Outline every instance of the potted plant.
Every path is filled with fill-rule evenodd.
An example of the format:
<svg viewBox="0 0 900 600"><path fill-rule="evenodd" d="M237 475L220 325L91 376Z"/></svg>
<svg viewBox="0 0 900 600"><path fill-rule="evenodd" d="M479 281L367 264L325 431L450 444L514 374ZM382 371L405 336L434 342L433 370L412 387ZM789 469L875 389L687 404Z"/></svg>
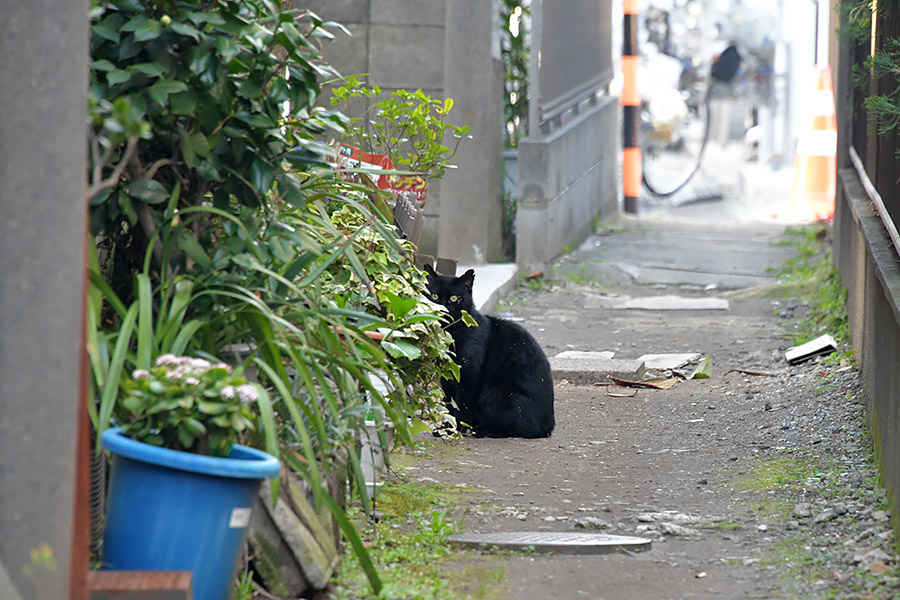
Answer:
<svg viewBox="0 0 900 600"><path fill-rule="evenodd" d="M256 427L257 413L262 412L264 423L272 424L267 392L223 363L168 354L159 357L151 369L134 371L132 378L122 383L122 398L116 411L119 427L104 431L100 444L112 453L103 554L104 568L116 570L191 570L194 600L221 600L229 596L259 485L266 478L278 476L281 462L273 455L236 443ZM264 434L274 443L274 427L268 426Z"/></svg>
<svg viewBox="0 0 900 600"><path fill-rule="evenodd" d="M339 144L336 161L340 167L357 167L368 173L374 185L395 199L391 209L396 224L406 238L418 244L422 228L429 180L439 180L448 168L453 168L451 162L463 138L470 138L468 126L456 126L445 121L447 115L454 105L451 97L441 101L426 94L420 89L413 91L401 89L393 91L390 95L383 95L380 86L367 87L361 79L351 76L343 80L343 84L332 89L331 104L352 115L345 136L350 144ZM377 174L381 169L391 173L395 168L405 173Z"/></svg>

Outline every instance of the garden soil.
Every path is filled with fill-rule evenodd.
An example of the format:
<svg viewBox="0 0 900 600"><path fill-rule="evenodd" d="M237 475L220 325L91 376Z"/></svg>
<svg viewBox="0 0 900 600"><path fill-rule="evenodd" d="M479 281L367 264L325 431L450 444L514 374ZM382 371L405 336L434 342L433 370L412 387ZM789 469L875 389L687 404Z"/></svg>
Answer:
<svg viewBox="0 0 900 600"><path fill-rule="evenodd" d="M450 507L463 532L595 532L652 539L650 551L579 555L470 551L447 563L455 591L469 597L524 599L851 598L893 598L899 592L890 522L873 467L858 373L850 361L814 359L792 367L785 359L795 327L807 309L774 279L776 271L797 252L785 243L785 226L768 223L718 224L681 221L669 214L665 220L623 218L621 225L594 235L553 269L553 276L541 284L521 287L493 312L521 323L536 337L549 357L566 350L614 352L615 359L636 359L646 354L693 353L711 359L709 378L685 379L700 361L654 375L678 380L669 390L616 386L600 371L587 386L555 378L556 428L549 439L464 439L454 442L425 439L425 453L396 457L398 476L455 486L462 494ZM625 300L652 296L727 299L728 309L684 310L668 306L658 310L628 308Z"/></svg>

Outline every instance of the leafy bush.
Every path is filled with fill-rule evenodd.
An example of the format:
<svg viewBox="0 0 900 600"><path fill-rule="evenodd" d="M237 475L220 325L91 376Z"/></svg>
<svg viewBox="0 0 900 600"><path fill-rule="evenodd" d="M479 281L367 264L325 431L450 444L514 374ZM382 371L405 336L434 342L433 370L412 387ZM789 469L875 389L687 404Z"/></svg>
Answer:
<svg viewBox="0 0 900 600"><path fill-rule="evenodd" d="M303 167L319 162L320 145L314 140L327 126L338 127L345 121L337 114L309 110L319 91L318 77L331 73L309 39L329 36L322 21L310 15L302 19L275 3L262 0L226 0L209 5L197 1L151 0L111 0L97 3L91 11L91 82L89 94L91 126L89 134L91 226L94 234L100 236L102 268L115 281L128 281L127 275L140 269L140 261L163 220L174 219L181 209L204 205L237 215L241 206L262 209L273 183L286 201L303 203L298 183L281 167L285 163ZM188 227L176 229L171 250L182 255L168 262L183 272L195 263L206 269L210 263L204 249L214 246L206 219L194 219Z"/></svg>
<svg viewBox="0 0 900 600"><path fill-rule="evenodd" d="M454 102L450 97L442 102L427 95L423 91L395 90L389 97L379 99L383 91L376 85L368 88L359 78L350 76L344 80L344 84L332 90L332 105L363 116L352 118L348 136L359 149L389 157L397 168L424 174L433 179L441 178L455 155L462 140L468 136L469 127L452 125L444 121ZM444 140L449 135L452 139L452 148L444 145Z"/></svg>
<svg viewBox="0 0 900 600"><path fill-rule="evenodd" d="M343 133L347 117L314 107L321 79L332 70L321 61L313 39L330 37L322 20L266 0L183 0L95 0L91 13L91 48L89 200L94 238L88 317L88 341L95 401L88 405L97 432L114 422L126 425L139 404L167 407L173 387L153 391L150 378L124 379L136 369L153 373L155 359L165 353L204 357L216 363L226 345L244 343L252 349L243 366L258 367L263 405L271 393L273 419L265 411L250 418L240 405L231 424L250 444L264 444L310 483L317 505L331 509L377 594L382 584L357 533L323 483L332 472L350 471L355 482L363 481L355 442L369 402L380 403L402 441L411 443L410 413L436 405L437 391L411 397L452 367L437 311L418 299L420 276L390 224L375 208L375 193L335 179L319 156L328 149L318 141L330 127ZM141 425L142 434L152 438L173 424L178 445L190 446L187 433L200 438L197 414L175 410L163 417L173 422ZM370 374L389 379L394 391L385 399L371 382ZM379 343L365 333L376 329L385 332ZM365 485L356 488L367 506ZM443 153L430 141L425 150ZM275 447L270 434L278 428Z"/></svg>

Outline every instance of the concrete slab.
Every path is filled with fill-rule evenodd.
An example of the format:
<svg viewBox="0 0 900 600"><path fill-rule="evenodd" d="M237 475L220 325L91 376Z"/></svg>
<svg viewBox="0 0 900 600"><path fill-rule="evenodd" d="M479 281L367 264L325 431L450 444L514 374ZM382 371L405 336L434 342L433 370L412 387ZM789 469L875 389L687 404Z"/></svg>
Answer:
<svg viewBox="0 0 900 600"><path fill-rule="evenodd" d="M646 368L652 370L666 370L677 369L699 359L701 355L698 353L664 353L662 354L646 354L636 359L644 362Z"/></svg>
<svg viewBox="0 0 900 600"><path fill-rule="evenodd" d="M605 353L584 353L595 356L581 357L567 357L558 355L549 359L554 381L565 379L576 385L589 385L599 382L608 382L608 375L621 379L637 380L643 376L645 369L644 362L637 360L624 360L608 358L601 356Z"/></svg>
<svg viewBox="0 0 900 600"><path fill-rule="evenodd" d="M459 265L457 269L457 277L470 269L475 269L475 277L473 291L473 299L476 307L480 312L489 313L494 310L498 301L507 295L516 287L518 278L518 269L515 264L501 263L476 266Z"/></svg>
<svg viewBox="0 0 900 600"><path fill-rule="evenodd" d="M585 297L585 309L605 308L617 310L728 310L730 305L728 300L722 298L706 297L685 297L672 295L640 297L636 298L628 296L608 296L590 295Z"/></svg>
<svg viewBox="0 0 900 600"><path fill-rule="evenodd" d="M452 545L481 548L496 548L506 550L522 550L528 547L539 553L574 554L580 555L614 553L626 549L631 552L650 550L652 541L646 538L595 533L561 532L500 532L498 533L474 533L453 535L448 538Z"/></svg>
<svg viewBox="0 0 900 600"><path fill-rule="evenodd" d="M570 351L559 352L556 356L556 358L562 358L569 359L567 358L580 359L595 359L608 360L614 358L614 352L608 351L597 352L591 351Z"/></svg>

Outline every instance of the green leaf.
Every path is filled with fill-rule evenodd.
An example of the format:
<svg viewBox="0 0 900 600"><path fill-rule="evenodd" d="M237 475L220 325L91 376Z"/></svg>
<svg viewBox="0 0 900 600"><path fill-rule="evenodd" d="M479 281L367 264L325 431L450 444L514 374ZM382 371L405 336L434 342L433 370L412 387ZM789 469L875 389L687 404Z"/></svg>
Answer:
<svg viewBox="0 0 900 600"><path fill-rule="evenodd" d="M193 446L195 440L195 436L191 434L187 427L183 425L177 426L177 435L179 443L181 444L183 448L187 449Z"/></svg>
<svg viewBox="0 0 900 600"><path fill-rule="evenodd" d="M127 396L122 402L122 406L127 410L131 412L136 412L142 407L142 403L140 399L134 396Z"/></svg>
<svg viewBox="0 0 900 600"><path fill-rule="evenodd" d="M206 401L201 401L197 407L198 411L204 414L213 416L222 414L228 410L229 404L224 402Z"/></svg>
<svg viewBox="0 0 900 600"><path fill-rule="evenodd" d="M137 301L139 306L138 323L138 343L136 367L140 369L150 369L154 343L152 327L153 301L150 278L147 273L139 273L137 277L138 287L138 296Z"/></svg>
<svg viewBox="0 0 900 600"><path fill-rule="evenodd" d="M412 418L410 428L410 435L415 437L423 433L431 433L432 429L429 425L422 420L417 418Z"/></svg>
<svg viewBox="0 0 900 600"><path fill-rule="evenodd" d="M193 135L183 130L180 132L181 148L181 153L186 165L190 168L195 168L197 164L197 155L194 149Z"/></svg>
<svg viewBox="0 0 900 600"><path fill-rule="evenodd" d="M192 260L205 269L211 268L211 261L206 251L200 243L195 240L193 236L185 230L181 229L176 237L176 243Z"/></svg>
<svg viewBox="0 0 900 600"><path fill-rule="evenodd" d="M151 86L147 90L148 95L161 106L165 106L168 96L172 94L186 91L188 89L186 84L180 81L176 81L169 79L159 79Z"/></svg>
<svg viewBox="0 0 900 600"><path fill-rule="evenodd" d="M279 455L279 445L278 432L276 428L273 408L271 400L265 388L259 385L254 385L257 392L257 409L263 424L263 431L266 451L273 456L277 458Z"/></svg>
<svg viewBox="0 0 900 600"><path fill-rule="evenodd" d="M372 561L368 550L363 543L351 521L350 521L341 507L328 493L322 495L322 499L334 517L347 540L349 541L360 564L367 577L374 594L379 595L383 588L383 584L377 571Z"/></svg>
<svg viewBox="0 0 900 600"><path fill-rule="evenodd" d="M275 166L259 158L255 158L251 165L250 172L250 181L252 185L256 190L260 196L264 196L271 186L274 177L277 171Z"/></svg>
<svg viewBox="0 0 900 600"><path fill-rule="evenodd" d="M194 26L189 23L183 22L174 22L170 25L170 29L177 34L190 37L195 40L199 40L200 33Z"/></svg>
<svg viewBox="0 0 900 600"><path fill-rule="evenodd" d="M383 340L381 343L382 348L390 355L395 358L399 358L404 357L413 361L422 355L422 351L414 345L408 342L398 340L392 341Z"/></svg>
<svg viewBox="0 0 900 600"><path fill-rule="evenodd" d="M119 42L119 31L121 26L125 21L125 17L119 13L114 12L99 22L91 26L91 31L93 35L115 43Z"/></svg>
<svg viewBox="0 0 900 600"><path fill-rule="evenodd" d="M94 61L91 64L91 69L102 72L111 71L117 68L113 63L105 59Z"/></svg>
<svg viewBox="0 0 900 600"><path fill-rule="evenodd" d="M197 103L197 99L196 94L192 91L189 90L181 93L172 94L169 99L172 113L178 115L193 115L195 111Z"/></svg>
<svg viewBox="0 0 900 600"><path fill-rule="evenodd" d="M142 179L129 183L127 190L129 195L149 204L155 204L164 202L169 199L169 191L158 181L151 179Z"/></svg>
<svg viewBox="0 0 900 600"><path fill-rule="evenodd" d="M115 69L108 72L106 76L107 83L112 86L120 84L128 81L132 77L132 73L125 70Z"/></svg>
<svg viewBox="0 0 900 600"><path fill-rule="evenodd" d="M198 46L194 46L188 52L188 66L192 72L201 77L205 75L215 67L215 54L206 48Z"/></svg>
<svg viewBox="0 0 900 600"><path fill-rule="evenodd" d="M152 62L150 63L139 63L129 66L128 70L136 71L150 77L157 77L165 73L166 69L161 64Z"/></svg>
<svg viewBox="0 0 900 600"><path fill-rule="evenodd" d="M687 379L703 379L710 378L712 373L712 365L710 356L706 356L688 377Z"/></svg>
<svg viewBox="0 0 900 600"><path fill-rule="evenodd" d="M134 29L134 38L136 42L146 42L157 38L161 35L163 28L159 21L155 20L147 19Z"/></svg>
<svg viewBox="0 0 900 600"><path fill-rule="evenodd" d="M461 319L464 324L468 327L479 327L477 320L467 311L463 310L461 312Z"/></svg>
<svg viewBox="0 0 900 600"><path fill-rule="evenodd" d="M99 428L97 432L98 449L100 435L109 425L120 385L120 381L125 365L126 355L130 345L138 310L137 304L132 304L126 313L119 328L118 336L101 394L101 399L98 411L99 419Z"/></svg>
<svg viewBox="0 0 900 600"><path fill-rule="evenodd" d="M402 320L409 312L413 308L418 304L418 299L413 297L403 298L389 291L384 291L390 303L390 311L396 320Z"/></svg>
<svg viewBox="0 0 900 600"><path fill-rule="evenodd" d="M191 434L196 437L199 437L206 434L206 427L199 421L192 417L187 417L182 422L184 426L189 432Z"/></svg>
<svg viewBox="0 0 900 600"><path fill-rule="evenodd" d="M229 37L223 36L218 36L216 39L216 50L219 55L226 64L231 62L233 58L239 54L240 50L235 40Z"/></svg>

